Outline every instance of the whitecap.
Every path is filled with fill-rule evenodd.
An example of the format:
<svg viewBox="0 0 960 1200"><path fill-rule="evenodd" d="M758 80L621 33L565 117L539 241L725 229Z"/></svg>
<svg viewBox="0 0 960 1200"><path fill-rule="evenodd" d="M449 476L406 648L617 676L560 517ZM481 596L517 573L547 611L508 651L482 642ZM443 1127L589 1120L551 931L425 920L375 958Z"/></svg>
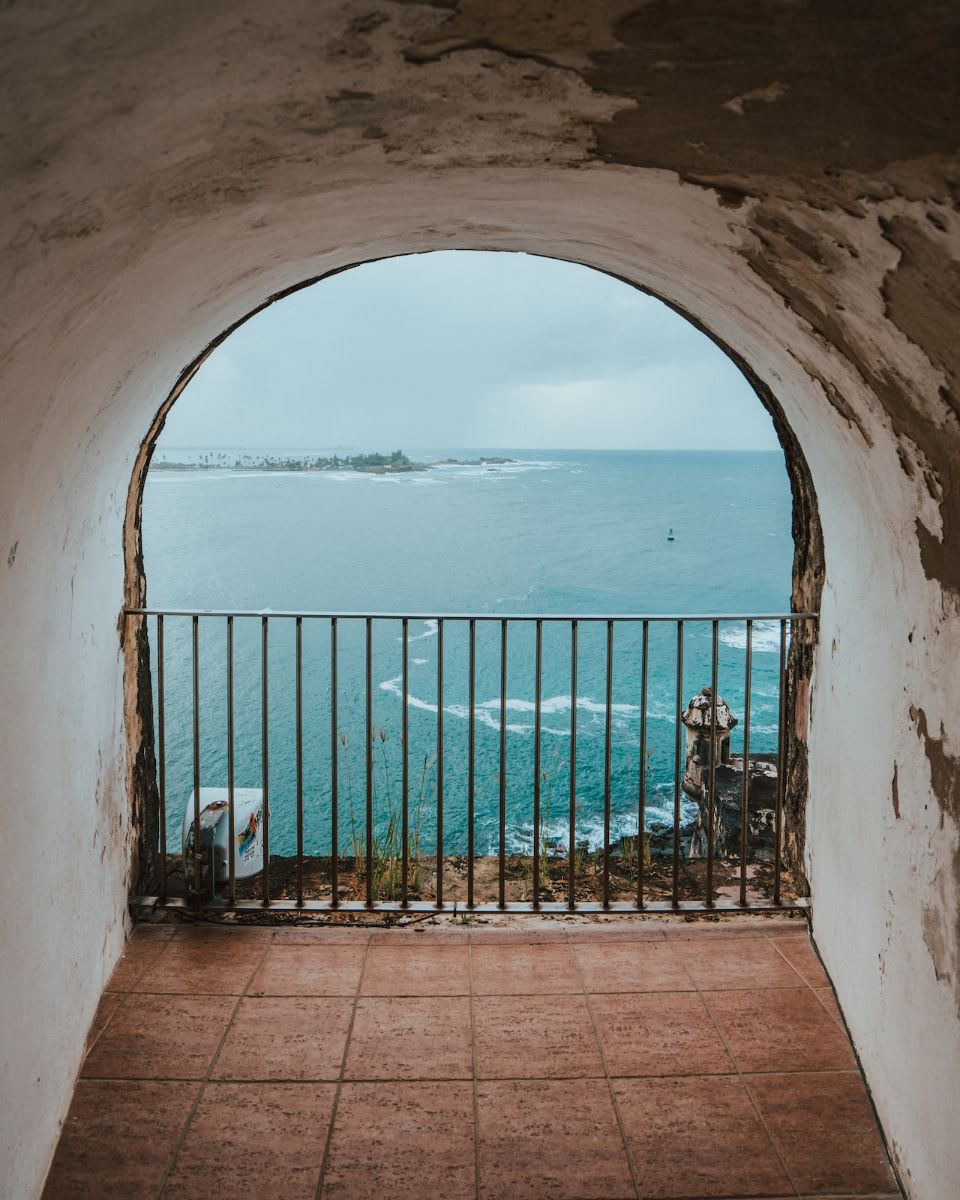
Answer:
<svg viewBox="0 0 960 1200"><path fill-rule="evenodd" d="M410 636L408 636L408 641L412 642L431 638L437 635L438 623L436 619L426 619L423 623L426 628L424 632ZM402 642L402 634L395 639Z"/></svg>
<svg viewBox="0 0 960 1200"><path fill-rule="evenodd" d="M780 624L776 621L757 621L753 626L752 646L754 651L760 653L778 653L780 646ZM729 627L721 626L719 639L724 645L741 650L746 650L746 624ZM787 632L787 646L789 646L790 633L789 626Z"/></svg>
<svg viewBox="0 0 960 1200"><path fill-rule="evenodd" d="M498 733L501 727L499 722L488 710L477 707L475 711L476 720ZM445 712L464 720L469 720L470 711L468 706L458 705L445 706ZM535 727L531 724L506 723L507 732L525 735L532 733Z"/></svg>
<svg viewBox="0 0 960 1200"><path fill-rule="evenodd" d="M475 719L492 730L499 731L501 724L499 717L501 706L499 697L475 703L474 709ZM612 722L617 729L638 721L640 706L626 703L615 703L611 706ZM541 707L542 717L570 714L570 695L559 695L543 699ZM606 715L606 704L587 697L577 697L577 711L591 714L596 719ZM505 707L507 713L536 714L535 701L508 697ZM395 696L402 701L402 674L379 683L379 688ZM419 698L408 692L408 702L411 707L434 713L438 712L436 704ZM459 719L469 720L470 708L456 703L444 707L444 712ZM535 732L535 723L506 723L507 732L525 735ZM570 737L570 728L541 724L541 731L545 736ZM648 717L675 724L675 713L648 709ZM417 665L427 665L428 659L413 659Z"/></svg>
<svg viewBox="0 0 960 1200"><path fill-rule="evenodd" d="M541 703L542 714L552 715L570 712L571 698L569 694L561 694L553 697L544 698ZM577 697L577 710L605 715L606 704L586 697ZM535 712L535 702L531 700L508 698L506 702L507 711ZM630 715L639 714L640 710L638 706L624 703L613 703L610 712L622 715ZM478 703L477 708L499 710L501 701L498 697Z"/></svg>
<svg viewBox="0 0 960 1200"><path fill-rule="evenodd" d="M402 701L403 697L402 686L402 675L381 682L378 688L395 696ZM408 691L407 702L410 707L435 714L439 711L436 704L423 700ZM444 706L444 713L463 719L469 719L469 709L461 705ZM498 732L501 725L489 712L477 710L476 718ZM533 725L507 724L506 731L521 734L532 732Z"/></svg>

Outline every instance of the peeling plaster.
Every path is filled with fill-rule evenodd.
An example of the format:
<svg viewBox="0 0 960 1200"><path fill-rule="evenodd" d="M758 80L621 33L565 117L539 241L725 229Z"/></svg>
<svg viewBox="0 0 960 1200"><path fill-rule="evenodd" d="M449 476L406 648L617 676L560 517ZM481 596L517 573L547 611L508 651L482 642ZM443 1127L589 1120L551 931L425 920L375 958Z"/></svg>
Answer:
<svg viewBox="0 0 960 1200"><path fill-rule="evenodd" d="M927 716L923 709L911 707L911 717L915 722L930 768L931 786L939 807L942 820L948 816L960 825L960 758L945 750L946 730L941 720L938 737L929 733Z"/></svg>
<svg viewBox="0 0 960 1200"><path fill-rule="evenodd" d="M929 765L931 790L938 806L943 840L952 840L952 853L941 846L934 880L935 898L923 908L923 936L930 953L937 980L951 984L955 997L958 1016L960 1016L960 918L951 920L949 914L957 912L957 899L960 894L960 757L949 752L945 745L947 736L944 724L940 723L938 735L931 734L926 713L923 708L911 706L910 712Z"/></svg>
<svg viewBox="0 0 960 1200"><path fill-rule="evenodd" d="M924 354L943 377L935 401L919 409L909 384L904 380L891 415L897 433L921 454L928 488L942 510L960 511L960 473L950 437L960 433L960 338L956 321L960 304L960 262L953 255L955 247L942 229L901 215L882 222L884 238L900 251L899 264L884 277L882 292L887 316ZM960 525L957 521L943 522L939 537L918 518L917 531L926 575L939 581L960 602Z"/></svg>

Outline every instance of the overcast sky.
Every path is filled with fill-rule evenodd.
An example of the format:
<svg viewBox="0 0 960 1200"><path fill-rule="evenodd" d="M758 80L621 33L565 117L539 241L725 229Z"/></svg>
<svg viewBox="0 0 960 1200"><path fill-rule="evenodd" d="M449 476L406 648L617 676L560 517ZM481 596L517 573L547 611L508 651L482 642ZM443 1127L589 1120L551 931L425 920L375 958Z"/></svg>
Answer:
<svg viewBox="0 0 960 1200"><path fill-rule="evenodd" d="M439 252L362 265L284 299L244 324L205 363L169 415L160 448L193 447L412 449L565 449L776 449L778 444L768 415L736 367L704 336L656 300L595 271L572 264L517 254Z"/></svg>

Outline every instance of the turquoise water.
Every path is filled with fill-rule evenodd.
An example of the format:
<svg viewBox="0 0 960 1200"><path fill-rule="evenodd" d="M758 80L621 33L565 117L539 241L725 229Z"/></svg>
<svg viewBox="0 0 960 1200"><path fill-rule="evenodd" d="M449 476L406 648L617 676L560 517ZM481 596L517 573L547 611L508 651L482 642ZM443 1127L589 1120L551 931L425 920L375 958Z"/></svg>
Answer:
<svg viewBox="0 0 960 1200"><path fill-rule="evenodd" d="M150 607L415 613L572 614L782 612L789 608L792 548L790 489L780 453L490 451L460 452L464 458L497 453L520 461L503 467L447 466L422 474L380 477L351 473L151 472L144 496L144 543ZM306 621L303 628L303 767L306 852L326 853L330 845L330 624ZM269 764L272 853L295 851L295 623L274 619L269 634ZM530 847L534 748L534 625L510 625L508 642L506 774L508 849ZM579 838L595 846L602 836L606 623L582 623L579 631L576 782ZM410 788L425 851L435 844L438 629L418 620L410 625ZM639 774L640 626L615 625L611 753L613 834L636 833ZM566 837L571 725L569 624L544 625L542 787L545 822L561 841ZM351 812L362 823L364 796L364 622L340 621L338 650L338 733L341 850L349 853ZM193 777L190 621L168 619L165 633L166 765L169 845L175 846ZM649 633L647 824L673 817L676 626L653 624ZM444 630L444 845L447 853L466 852L467 625L448 621ZM477 626L476 841L478 853L496 851L500 769L500 626ZM376 621L373 627L374 784L378 826L400 799L401 628L398 622ZM255 788L261 783L261 621L235 622L236 785ZM201 783L226 786L225 622L203 619L200 645ZM778 628L759 624L754 633L751 747L757 753L776 747ZM743 715L745 630L742 624L721 627L719 690L737 714ZM686 626L683 697L710 683L710 626ZM424 454L405 446L413 458L446 457L456 450Z"/></svg>

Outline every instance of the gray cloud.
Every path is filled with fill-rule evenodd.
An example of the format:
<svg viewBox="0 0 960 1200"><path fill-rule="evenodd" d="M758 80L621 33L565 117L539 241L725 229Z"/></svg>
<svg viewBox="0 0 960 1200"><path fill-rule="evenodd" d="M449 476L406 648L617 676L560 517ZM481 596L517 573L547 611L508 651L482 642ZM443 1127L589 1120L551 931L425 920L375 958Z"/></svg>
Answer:
<svg viewBox="0 0 960 1200"><path fill-rule="evenodd" d="M575 264L517 254L439 252L364 265L290 297L244 324L204 365L170 414L162 446L326 447L345 444L365 448L615 448L774 449L777 444L769 417L738 370L709 340L664 305L618 281Z"/></svg>

